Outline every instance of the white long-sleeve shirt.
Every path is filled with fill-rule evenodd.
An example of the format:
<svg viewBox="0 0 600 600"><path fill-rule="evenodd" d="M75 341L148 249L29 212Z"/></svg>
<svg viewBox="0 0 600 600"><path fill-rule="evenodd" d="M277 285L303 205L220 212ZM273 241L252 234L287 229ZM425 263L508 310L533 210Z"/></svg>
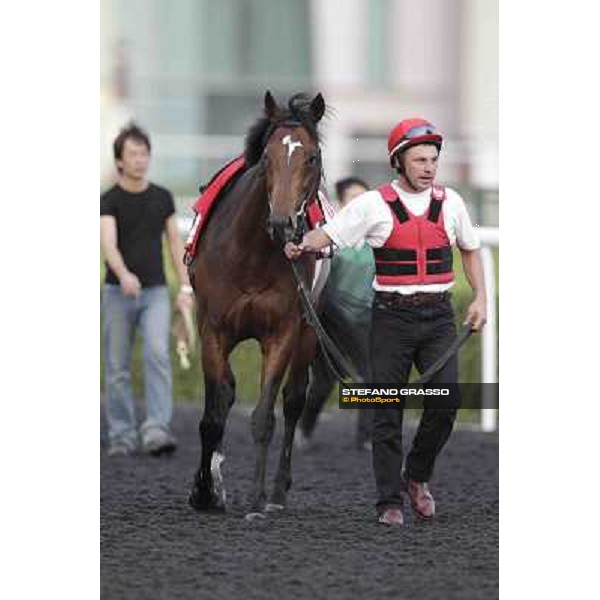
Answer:
<svg viewBox="0 0 600 600"><path fill-rule="evenodd" d="M334 218L323 226L323 230L339 248L359 246L365 242L374 248L382 247L390 235L393 227L393 216L388 204L381 196L377 190L370 190L355 198L336 214ZM457 192L450 188L446 188L446 198L442 204L442 213L444 225L450 244L464 250L474 250L480 247L479 238L472 224L463 200ZM431 198L431 188L419 193L408 193L400 188L396 180L392 185L409 212L417 216L423 215L429 206ZM389 291L404 294L413 294L419 292L439 292L449 290L454 283L445 283L391 286L378 284L375 277L373 284L375 291Z"/></svg>

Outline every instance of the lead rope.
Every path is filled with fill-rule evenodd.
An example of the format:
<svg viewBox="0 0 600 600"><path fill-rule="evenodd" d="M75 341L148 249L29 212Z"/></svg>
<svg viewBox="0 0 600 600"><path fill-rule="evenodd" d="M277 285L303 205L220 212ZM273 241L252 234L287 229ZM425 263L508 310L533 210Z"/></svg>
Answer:
<svg viewBox="0 0 600 600"><path fill-rule="evenodd" d="M460 348L475 331L471 324L465 324L459 334L444 354L439 357L418 379L411 384L412 385L424 384L430 381L435 374L443 368L453 355L457 353Z"/></svg>
<svg viewBox="0 0 600 600"><path fill-rule="evenodd" d="M294 261L288 258L288 260L297 283L301 299L307 314L308 321L315 329L319 343L329 367L339 382L344 382L344 376L340 374L334 363L334 360L354 383L363 383L364 379L358 375L353 366L341 353L326 332L320 322L310 299L309 293ZM465 324L457 337L445 352L415 381L410 385L421 385L429 382L437 372L439 372L458 351L475 331L471 324Z"/></svg>
<svg viewBox="0 0 600 600"><path fill-rule="evenodd" d="M317 338L329 367L339 382L343 383L346 378L338 370L334 363L337 363L340 367L353 382L362 383L365 382L356 371L353 366L341 353L326 332L320 322L310 299L309 293L294 261L290 259L287 259L290 265L297 284L301 299L305 309L308 322L315 328Z"/></svg>

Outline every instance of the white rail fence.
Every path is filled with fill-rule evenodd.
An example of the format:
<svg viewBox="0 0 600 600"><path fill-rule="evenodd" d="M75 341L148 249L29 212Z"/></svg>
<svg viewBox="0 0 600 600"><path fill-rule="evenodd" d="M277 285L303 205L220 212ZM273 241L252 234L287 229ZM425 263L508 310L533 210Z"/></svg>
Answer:
<svg viewBox="0 0 600 600"><path fill-rule="evenodd" d="M485 384L498 384L498 348L495 263L492 248L499 247L499 228L477 227L482 244L481 253L485 278L486 294L488 303L487 312L487 323L481 334L481 382ZM484 396L482 400L481 421L481 429L488 432L496 430L498 422L498 410L493 408L494 402L492 394L491 386L483 386Z"/></svg>

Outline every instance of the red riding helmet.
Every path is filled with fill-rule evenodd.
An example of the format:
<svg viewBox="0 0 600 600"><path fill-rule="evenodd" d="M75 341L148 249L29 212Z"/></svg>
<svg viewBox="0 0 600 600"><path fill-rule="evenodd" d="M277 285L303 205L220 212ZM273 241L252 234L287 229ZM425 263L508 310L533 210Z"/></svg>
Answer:
<svg viewBox="0 0 600 600"><path fill-rule="evenodd" d="M388 155L393 167L392 157L397 153L404 151L410 147L424 143L434 143L440 152L443 141L443 137L430 122L420 118L410 118L402 121L396 125L390 133L388 139Z"/></svg>

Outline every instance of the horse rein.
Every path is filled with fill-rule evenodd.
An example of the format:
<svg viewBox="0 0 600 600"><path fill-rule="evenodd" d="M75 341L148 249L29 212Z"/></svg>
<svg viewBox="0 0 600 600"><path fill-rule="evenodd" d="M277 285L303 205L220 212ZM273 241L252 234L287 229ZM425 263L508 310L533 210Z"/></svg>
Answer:
<svg viewBox="0 0 600 600"><path fill-rule="evenodd" d="M455 355L462 346L475 331L475 330L471 324L464 324L460 332L448 349L416 380L410 384L412 385L416 385L428 383L433 377L433 376L443 368L453 355Z"/></svg>
<svg viewBox="0 0 600 600"><path fill-rule="evenodd" d="M308 322L314 327L325 358L332 372L341 384L345 378L334 365L335 361L351 380L356 383L363 383L364 379L358 375L351 363L346 359L325 331L318 317L310 299L309 293L294 260L287 259L291 266L306 313ZM475 331L471 324L465 324L456 338L446 351L417 379L410 385L419 385L428 383L447 363L459 350Z"/></svg>
<svg viewBox="0 0 600 600"><path fill-rule="evenodd" d="M354 382L361 383L365 380L357 373L352 364L348 361L328 335L322 325L311 302L309 292L294 260L288 259L290 265L295 279L301 300L305 310L305 315L309 324L314 327L317 338L329 367L338 381L342 382L348 377ZM334 363L340 366L341 370L346 373L346 377L338 370Z"/></svg>

